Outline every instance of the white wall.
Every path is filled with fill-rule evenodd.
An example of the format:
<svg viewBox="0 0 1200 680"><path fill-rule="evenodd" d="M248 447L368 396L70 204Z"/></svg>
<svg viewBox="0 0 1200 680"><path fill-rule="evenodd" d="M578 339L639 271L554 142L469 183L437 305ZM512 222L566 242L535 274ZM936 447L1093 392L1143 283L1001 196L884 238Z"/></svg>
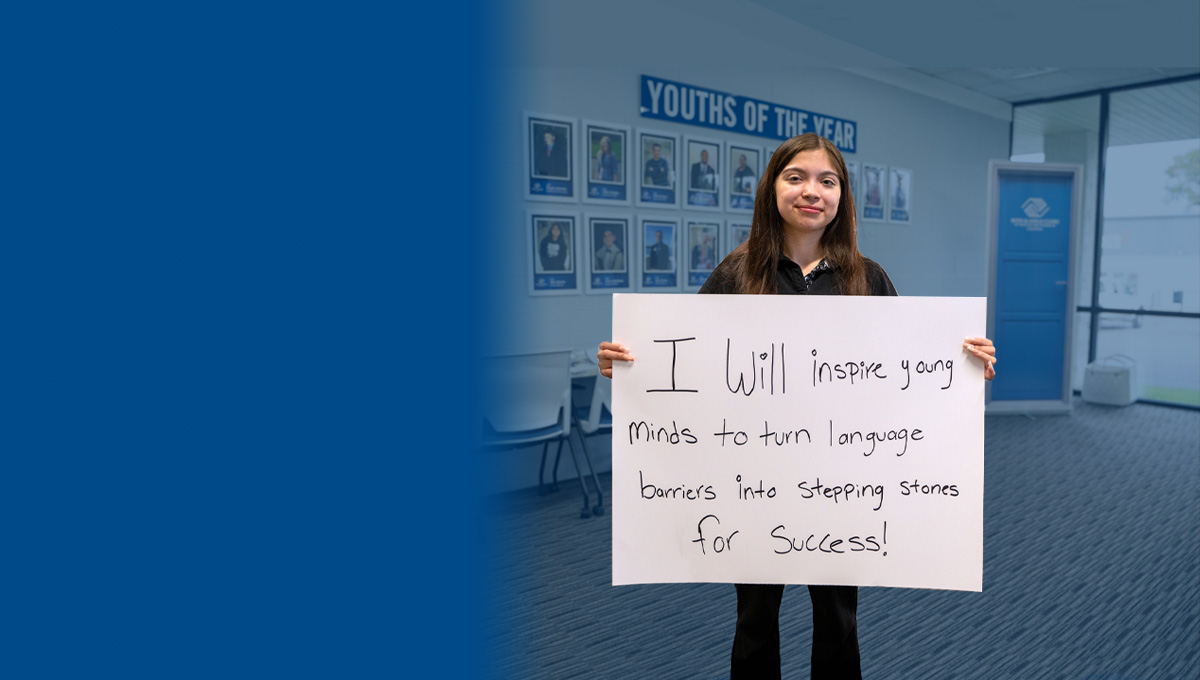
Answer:
<svg viewBox="0 0 1200 680"><path fill-rule="evenodd" d="M503 182L498 206L486 210L494 240L487 245L489 307L496 316L485 345L495 352L567 347L592 348L611 334L611 297L606 295L534 296L528 295L525 212L535 202L522 200L524 110L695 135L760 146L777 144L771 140L639 117L639 76L644 74L854 120L858 127L858 151L845 160L900 166L912 170L912 224L903 226L859 222L859 250L885 267L902 295L982 296L986 294L987 160L1008 158L1009 122L974 105L977 100L964 96L962 106L885 82L887 63L746 3L613 2L603 5L526 1L515 20L525 37L506 68L505 101L495 127L499 147L488 151L486 174ZM493 488L499 490L536 485L540 448L494 459ZM597 467L610 469L607 437L589 441ZM628 207L629 214L686 214L686 212ZM858 74L862 66L874 66L874 78ZM559 473L574 474L568 462ZM836 66L848 61L855 72Z"/></svg>

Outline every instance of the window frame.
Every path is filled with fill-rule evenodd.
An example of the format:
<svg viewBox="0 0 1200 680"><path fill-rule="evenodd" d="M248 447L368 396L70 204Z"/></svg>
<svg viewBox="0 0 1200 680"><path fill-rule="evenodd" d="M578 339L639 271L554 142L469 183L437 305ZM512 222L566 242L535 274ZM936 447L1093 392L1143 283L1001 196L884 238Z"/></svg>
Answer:
<svg viewBox="0 0 1200 680"><path fill-rule="evenodd" d="M1101 314L1110 313L1194 319L1200 319L1200 312L1180 312L1104 307L1099 303L1102 243L1103 239L1106 153L1108 138L1110 97L1113 93L1144 89L1200 80L1200 74L1176 77L1136 84L1091 90L1074 94L1028 100L1013 103L1013 118L1010 122L1009 159L1013 154L1016 111L1018 108L1096 96L1100 96L1099 151L1097 162L1097 184L1095 214L1095 235L1093 240L1091 296L1090 305L1077 304L1074 311L1090 313L1087 363L1095 362ZM1139 398L1136 402L1200 411L1200 406ZM1081 390L1073 390L1077 396Z"/></svg>

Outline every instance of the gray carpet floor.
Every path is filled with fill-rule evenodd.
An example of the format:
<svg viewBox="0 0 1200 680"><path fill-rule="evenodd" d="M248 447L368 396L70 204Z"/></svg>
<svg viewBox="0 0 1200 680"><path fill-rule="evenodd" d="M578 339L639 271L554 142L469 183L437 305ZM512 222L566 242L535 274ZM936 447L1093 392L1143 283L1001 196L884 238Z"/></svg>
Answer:
<svg viewBox="0 0 1200 680"><path fill-rule="evenodd" d="M1170 680L1200 678L1200 412L1147 405L1118 408L1092 405L1077 399L1074 414L1061 416L994 416L986 418L983 593L887 588L860 588L859 622L863 677L869 680L1003 679ZM582 499L577 481L571 480L546 497L531 489L488 498L483 528L487 537L490 600L483 609L488 677L510 679L726 679L735 615L734 588L728 584L611 586L611 515L579 518ZM783 678L808 679L812 612L805 587L791 586L785 593L781 618ZM600 475L608 503L610 476Z"/></svg>

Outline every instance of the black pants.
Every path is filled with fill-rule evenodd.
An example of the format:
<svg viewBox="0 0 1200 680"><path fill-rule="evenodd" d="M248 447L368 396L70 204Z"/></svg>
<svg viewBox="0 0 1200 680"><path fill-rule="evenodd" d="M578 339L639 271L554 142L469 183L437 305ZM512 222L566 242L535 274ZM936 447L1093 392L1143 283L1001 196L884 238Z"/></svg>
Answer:
<svg viewBox="0 0 1200 680"><path fill-rule="evenodd" d="M737 584L737 622L733 644L731 666L731 680L779 679L781 675L779 612L784 589L784 585ZM811 661L811 680L861 680L860 660L856 617L858 588L853 586L808 586L813 609L813 641Z"/></svg>

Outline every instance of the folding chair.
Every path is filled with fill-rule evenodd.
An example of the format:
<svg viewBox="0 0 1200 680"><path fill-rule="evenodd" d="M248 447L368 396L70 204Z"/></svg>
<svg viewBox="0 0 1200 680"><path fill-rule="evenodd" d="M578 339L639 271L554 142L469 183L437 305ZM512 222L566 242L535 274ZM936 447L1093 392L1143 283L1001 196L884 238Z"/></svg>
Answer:
<svg viewBox="0 0 1200 680"><path fill-rule="evenodd" d="M542 479L549 444L558 441L553 491L557 491L557 463L564 441L568 445L577 470L583 495L582 519L591 516L589 497L581 466L571 441L571 379L569 350L493 356L483 358L481 404L484 418L482 445L489 448L514 448L542 442L542 467L539 471L539 491L545 494L547 487Z"/></svg>
<svg viewBox="0 0 1200 680"><path fill-rule="evenodd" d="M611 392L611 380L598 375L594 380L590 402L573 408L572 413L575 425L596 490L597 503L592 509L593 515L602 515L604 511L601 486L595 471L586 442L587 437L612 431Z"/></svg>

